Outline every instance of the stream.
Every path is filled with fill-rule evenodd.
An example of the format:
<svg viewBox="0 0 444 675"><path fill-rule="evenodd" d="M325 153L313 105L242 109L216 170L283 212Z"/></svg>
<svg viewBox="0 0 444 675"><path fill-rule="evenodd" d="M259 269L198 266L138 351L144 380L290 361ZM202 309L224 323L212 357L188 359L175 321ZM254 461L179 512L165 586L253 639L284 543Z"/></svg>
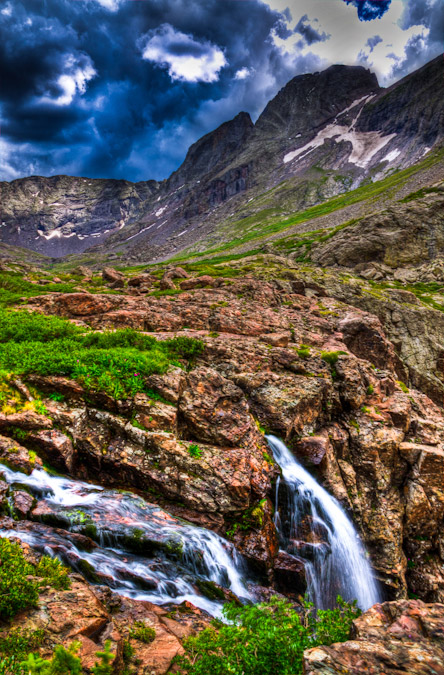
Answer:
<svg viewBox="0 0 444 675"><path fill-rule="evenodd" d="M35 497L37 505L33 512L33 523L19 521L15 528L0 530L0 536L18 537L38 551L57 557L93 582L107 585L122 595L159 604L190 602L214 616L220 616L224 600L210 582L229 590L246 603L255 599L249 588L254 579L234 545L213 532L172 516L159 507L130 492L109 489L70 478L52 475L43 469L35 469L29 476L2 466L0 472L7 483L18 488L23 487ZM379 600L378 590L362 545L352 524L341 507L296 460L283 443L272 435L267 440L282 471L276 486L275 524L280 538L281 548L305 563L309 599L319 608L333 607L338 593L347 601L355 600L363 611ZM279 498L285 484L288 503L284 509ZM85 538L78 535L86 535L95 542L92 547Z"/></svg>
<svg viewBox="0 0 444 675"><path fill-rule="evenodd" d="M231 591L242 600L253 600L246 586L246 566L232 544L213 532L190 524L168 514L160 508L129 492L105 489L99 486L67 478L51 475L42 469L36 469L28 476L1 466L1 472L7 483L25 487L38 501L39 519L60 529L54 530L34 524L32 529L19 521L15 530L0 530L0 536L17 536L40 552L59 557L65 563L94 581L106 584L122 595L159 604L189 602L215 616L220 616L222 602L209 599L198 591L203 582L211 581ZM98 546L89 551L81 549L69 535L68 531L86 534L97 542Z"/></svg>

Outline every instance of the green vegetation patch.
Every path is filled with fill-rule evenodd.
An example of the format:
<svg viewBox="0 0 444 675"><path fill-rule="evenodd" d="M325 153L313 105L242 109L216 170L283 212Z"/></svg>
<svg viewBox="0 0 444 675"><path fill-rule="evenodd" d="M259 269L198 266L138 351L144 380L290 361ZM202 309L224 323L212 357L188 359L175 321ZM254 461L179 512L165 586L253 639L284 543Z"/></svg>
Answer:
<svg viewBox="0 0 444 675"><path fill-rule="evenodd" d="M156 634L155 629L148 625L142 621L136 621L132 626L129 633L129 637L140 641L146 644L149 644L155 640Z"/></svg>
<svg viewBox="0 0 444 675"><path fill-rule="evenodd" d="M43 556L36 565L27 562L19 544L6 538L0 538L0 619L9 619L23 609L37 605L40 588L44 585L50 585L58 589L66 589L70 587L68 571L59 561L48 556Z"/></svg>
<svg viewBox="0 0 444 675"><path fill-rule="evenodd" d="M10 272L0 272L0 306L6 306L20 303L23 297L24 299L53 292L60 292L67 293L74 292L76 284L70 283L50 283L43 286L24 280L22 273Z"/></svg>
<svg viewBox="0 0 444 675"><path fill-rule="evenodd" d="M239 606L233 603L226 605L223 610L224 616L230 622L226 625L220 621L214 621L212 626L202 631L196 636L188 638L184 643L186 654L175 658L179 675L227 675L300 675L303 671L303 653L305 649L319 645L327 645L348 639L352 622L360 613L354 604L350 605L338 598L338 606L332 610L319 610L315 614L309 602L305 606L304 617L294 610L290 602L274 598L269 602L256 605Z"/></svg>
<svg viewBox="0 0 444 675"><path fill-rule="evenodd" d="M171 365L181 366L190 364L202 351L204 346L202 341L187 337L178 337L162 341L130 329L83 334L69 322L57 317L38 317L22 312L2 312L0 314L0 325L5 318L5 328L0 328L0 371L12 372L18 375L36 374L65 376L78 380L86 389L102 391L119 400L145 391L145 378L155 373L165 373ZM13 327L18 329L14 334Z"/></svg>

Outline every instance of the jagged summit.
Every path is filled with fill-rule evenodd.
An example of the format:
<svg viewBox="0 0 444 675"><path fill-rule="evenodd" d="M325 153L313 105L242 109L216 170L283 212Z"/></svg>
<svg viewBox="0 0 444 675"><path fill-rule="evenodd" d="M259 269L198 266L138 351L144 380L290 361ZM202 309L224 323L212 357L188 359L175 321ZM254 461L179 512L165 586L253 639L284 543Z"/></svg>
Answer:
<svg viewBox="0 0 444 675"><path fill-rule="evenodd" d="M333 118L357 100L378 92L380 88L375 74L360 66L333 65L321 72L297 76L288 82L268 104L256 122L255 131L265 137L275 138L276 134L289 133L296 131L302 134L316 129L327 121Z"/></svg>

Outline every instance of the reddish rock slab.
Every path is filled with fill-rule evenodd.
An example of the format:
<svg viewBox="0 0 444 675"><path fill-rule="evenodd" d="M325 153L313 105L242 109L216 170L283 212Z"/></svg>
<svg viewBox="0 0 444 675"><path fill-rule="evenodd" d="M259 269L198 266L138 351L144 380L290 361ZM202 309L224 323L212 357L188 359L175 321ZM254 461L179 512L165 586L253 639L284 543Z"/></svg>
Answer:
<svg viewBox="0 0 444 675"><path fill-rule="evenodd" d="M327 647L316 647L304 652L304 675L358 675L362 673L370 675L444 675L444 604L426 604L417 600L381 603L374 606L353 622L352 633L352 640Z"/></svg>

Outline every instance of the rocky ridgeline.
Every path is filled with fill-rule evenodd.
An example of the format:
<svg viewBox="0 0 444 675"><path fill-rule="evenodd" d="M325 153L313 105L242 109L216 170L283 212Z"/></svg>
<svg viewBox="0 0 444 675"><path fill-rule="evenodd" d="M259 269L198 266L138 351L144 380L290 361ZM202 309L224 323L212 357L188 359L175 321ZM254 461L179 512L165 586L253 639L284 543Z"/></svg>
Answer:
<svg viewBox="0 0 444 675"><path fill-rule="evenodd" d="M273 521L274 482L279 472L262 434L263 429L285 440L296 456L346 508L360 532L386 599L396 602L377 606L356 622L354 641L307 653L306 673L342 672L339 663L357 673L363 663L369 672L390 672L407 659L409 673L423 673L421 659L442 659L442 626L444 595L444 417L442 409L423 392L406 387L410 373L376 316L327 295L339 280L331 273L317 282L301 269L279 269L280 279L259 280L250 274L234 278L192 277L184 269L170 266L159 283L163 291L151 294L158 278L149 272L128 278L114 269L104 269L103 278L115 293L52 293L28 299L29 310L64 317L98 330L131 327L154 335L161 340L176 334L201 338L206 346L189 371L174 366L164 375L152 375L145 384L151 393L118 402L103 392L85 391L79 383L65 378L33 375L19 385L36 387L45 395L58 391L64 401L45 400L49 417L30 411L0 415L0 458L11 467L29 473L41 457L63 472L107 486L133 489L171 513L230 537L263 585L263 597L277 591L297 600L305 589L304 569L294 557L280 551ZM85 654L93 652L97 626L105 635L125 634L125 614L147 616L159 630L158 638L144 657L156 673L167 673L172 656L181 648L178 639L203 622L193 614L185 629L168 619L165 612L146 603L119 599L75 577L74 591L50 601L56 615L67 601L77 604L68 628L53 627L66 641L75 634L85 636ZM11 504L19 524L4 519L3 528L55 526L56 515L22 490L1 484L2 500ZM294 545L316 544L308 522L305 541ZM92 628L78 628L86 613ZM405 601L408 594L433 605ZM117 614L110 612L109 603L119 603ZM189 452L191 445L199 447L198 458ZM165 641L167 657L158 656ZM388 657L395 666L381 666ZM90 278L90 270L83 269L84 280ZM32 617L43 617L41 608Z"/></svg>

